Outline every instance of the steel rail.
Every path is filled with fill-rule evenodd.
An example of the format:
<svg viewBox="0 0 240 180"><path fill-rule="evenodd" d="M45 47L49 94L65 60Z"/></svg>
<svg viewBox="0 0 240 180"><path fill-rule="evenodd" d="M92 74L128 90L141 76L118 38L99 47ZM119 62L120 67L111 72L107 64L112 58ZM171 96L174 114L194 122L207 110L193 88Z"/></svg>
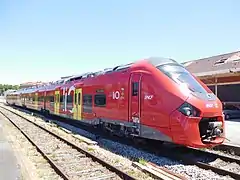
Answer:
<svg viewBox="0 0 240 180"><path fill-rule="evenodd" d="M0 106L0 108L4 109L14 114L31 123L39 128L43 130L62 141L78 151L83 153L90 158L104 166L111 171L114 172L122 178L122 179L127 180L135 180L137 179L133 177L124 172L105 161L97 157L93 154L90 152L88 152L72 143L54 133L35 123L25 117L18 114L4 107ZM38 150L47 160L51 165L56 172L60 174L65 180L69 180L67 175L63 174L61 168L56 165L51 159L50 157L49 157L41 151L33 141L28 137L26 133L25 133L9 118L0 110L0 113L6 117L13 125L19 129L24 136L35 146Z"/></svg>
<svg viewBox="0 0 240 180"><path fill-rule="evenodd" d="M215 167L207 163L191 159L188 159L190 158L185 155L187 155L186 151L184 155L183 155L174 149L165 147L163 146L160 151L158 148L157 152L155 148L153 151L152 147L144 148L141 147L137 145L138 148L148 152L163 156L173 160L177 160L182 162L187 165L195 165L202 169L211 170L216 173L220 175L228 175L236 179L240 179L240 174L235 173L230 171ZM182 148L188 151L192 151L194 155L194 153L199 153L203 155L210 155L214 157L219 158L225 161L231 162L235 162L239 164L240 160L238 159L225 156L222 156L218 154L213 153L200 150L186 147L180 147L180 149ZM176 152L178 152L178 154L174 154L172 153L173 151ZM121 143L125 143L121 140L120 139ZM109 137L110 140L113 137ZM107 138L106 136L103 137ZM116 139L116 138L117 137L113 138Z"/></svg>
<svg viewBox="0 0 240 180"><path fill-rule="evenodd" d="M240 146L227 144L222 144L217 146L216 145L213 149L213 150L217 150L229 152L231 154L232 152L235 156L236 155L240 156Z"/></svg>
<svg viewBox="0 0 240 180"><path fill-rule="evenodd" d="M64 174L60 167L55 164L48 155L43 152L37 145L37 144L34 143L27 134L20 129L11 119L0 110L0 114L1 114L13 124L27 139L37 150L47 161L55 171L58 175L59 175L65 180L70 180L68 176Z"/></svg>
<svg viewBox="0 0 240 180"><path fill-rule="evenodd" d="M184 162L182 163L188 164L195 165L199 167L207 170L211 170L216 173L220 175L228 175L236 179L240 179L240 174L235 173L221 168L216 167L213 165L208 164L210 163L201 162L200 160L196 160L189 158L188 154L198 155L202 156L207 156L213 158L218 158L226 162L231 163L235 162L236 163L240 165L240 159L235 158L231 157L225 156L211 152L206 151L187 147L181 147L177 150L173 150L179 154L171 155L178 160ZM166 156L172 156L170 155L166 154L168 155ZM198 157L200 156L196 156Z"/></svg>

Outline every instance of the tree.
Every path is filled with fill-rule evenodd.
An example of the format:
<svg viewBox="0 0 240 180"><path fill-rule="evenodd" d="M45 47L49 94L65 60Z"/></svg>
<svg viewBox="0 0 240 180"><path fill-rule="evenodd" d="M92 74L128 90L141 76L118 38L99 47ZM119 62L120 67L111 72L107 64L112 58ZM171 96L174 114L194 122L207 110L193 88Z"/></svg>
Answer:
<svg viewBox="0 0 240 180"><path fill-rule="evenodd" d="M17 90L19 89L19 85L15 85L5 84L0 84L0 95L2 96L4 92L10 89Z"/></svg>

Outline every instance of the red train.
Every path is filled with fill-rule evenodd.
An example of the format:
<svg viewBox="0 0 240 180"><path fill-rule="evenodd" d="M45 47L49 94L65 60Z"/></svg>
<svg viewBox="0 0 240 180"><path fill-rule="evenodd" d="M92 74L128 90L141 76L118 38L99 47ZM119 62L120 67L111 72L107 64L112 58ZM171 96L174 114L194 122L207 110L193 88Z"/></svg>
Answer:
<svg viewBox="0 0 240 180"><path fill-rule="evenodd" d="M119 134L136 136L149 139L154 139L163 142L168 142L197 148L214 146L223 143L225 135L224 126L224 119L221 101L201 81L185 69L182 65L171 59L163 58L150 58L94 73L87 73L82 75L76 76L50 84L26 89L22 89L7 95L7 103L25 107L65 117L98 126Z"/></svg>

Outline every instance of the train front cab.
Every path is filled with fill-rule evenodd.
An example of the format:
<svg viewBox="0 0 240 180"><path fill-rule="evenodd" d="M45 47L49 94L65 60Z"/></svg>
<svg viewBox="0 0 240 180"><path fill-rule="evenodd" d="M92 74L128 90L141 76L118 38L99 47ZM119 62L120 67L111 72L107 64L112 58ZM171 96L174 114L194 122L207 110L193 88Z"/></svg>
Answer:
<svg viewBox="0 0 240 180"><path fill-rule="evenodd" d="M174 65L165 65L158 68L162 72L170 78L174 84L171 89L172 89L172 94L178 94L173 101L178 105L176 109L170 114L170 124L172 139L174 143L180 144L197 148L214 146L223 143L225 134L224 127L224 118L222 110L222 105L219 99L196 78L182 66L176 64ZM176 102L179 95L178 99L182 99L182 102L180 106Z"/></svg>
<svg viewBox="0 0 240 180"><path fill-rule="evenodd" d="M225 133L224 128L224 121L221 103L216 96L196 79L182 66L175 62L171 61L172 62L162 63L159 67L159 65L150 66L145 64L140 64L141 67L141 72L134 72L135 79L136 85L130 80L129 84L132 89L129 95L129 108L129 121L140 125L139 131L139 135L146 138L169 142L176 144L198 148L205 147L209 147L221 144L224 140ZM137 89L140 98L134 98L134 93ZM190 108L190 114L187 112ZM143 67L146 71L142 71Z"/></svg>
<svg viewBox="0 0 240 180"><path fill-rule="evenodd" d="M188 101L183 104L175 111L171 114L170 118L171 128L172 132L173 142L180 144L197 148L210 147L223 143L225 134L224 127L224 117L218 107L220 105L217 103L198 103L198 109L194 106L189 103L190 102L195 105L194 100L188 100ZM207 106L211 106L213 108L205 107Z"/></svg>

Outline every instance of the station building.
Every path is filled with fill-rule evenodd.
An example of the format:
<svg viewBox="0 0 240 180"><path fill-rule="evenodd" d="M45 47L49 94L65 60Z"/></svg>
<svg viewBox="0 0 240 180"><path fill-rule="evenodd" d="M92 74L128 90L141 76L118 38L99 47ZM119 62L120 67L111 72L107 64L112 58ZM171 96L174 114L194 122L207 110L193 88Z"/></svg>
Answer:
<svg viewBox="0 0 240 180"><path fill-rule="evenodd" d="M22 88L26 88L39 85L43 85L45 83L43 82L40 81L36 82L27 82L20 84L20 88L19 86L20 90Z"/></svg>
<svg viewBox="0 0 240 180"><path fill-rule="evenodd" d="M219 98L224 104L230 104L240 106L240 51L236 51L238 52L233 52L205 58L201 59L184 62L183 65L191 72L205 83Z"/></svg>

